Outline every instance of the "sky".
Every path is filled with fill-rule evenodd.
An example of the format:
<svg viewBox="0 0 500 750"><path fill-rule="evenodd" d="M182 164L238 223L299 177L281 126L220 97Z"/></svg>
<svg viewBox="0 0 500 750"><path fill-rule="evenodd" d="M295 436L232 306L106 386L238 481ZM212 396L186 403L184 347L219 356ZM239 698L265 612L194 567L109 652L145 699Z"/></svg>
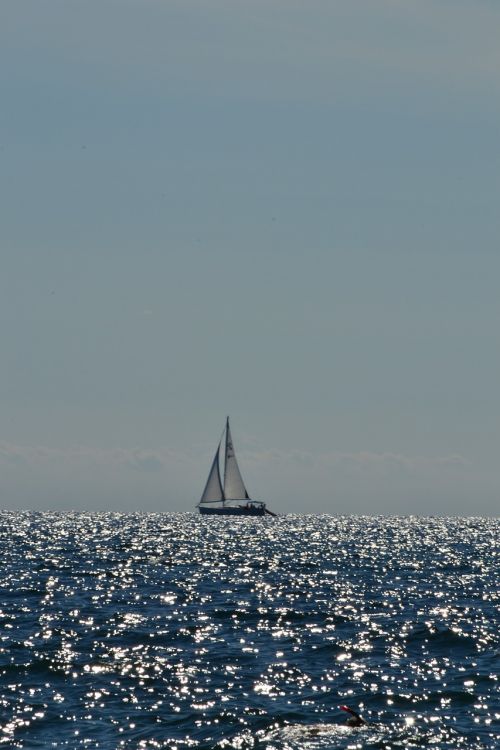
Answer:
<svg viewBox="0 0 500 750"><path fill-rule="evenodd" d="M230 415L235 448L250 495L279 513L497 515L500 504L500 293L500 4L483 0L307 0L210 0L2 0L0 13L0 315L2 321L0 391L0 509L192 511L201 494L226 415Z"/></svg>

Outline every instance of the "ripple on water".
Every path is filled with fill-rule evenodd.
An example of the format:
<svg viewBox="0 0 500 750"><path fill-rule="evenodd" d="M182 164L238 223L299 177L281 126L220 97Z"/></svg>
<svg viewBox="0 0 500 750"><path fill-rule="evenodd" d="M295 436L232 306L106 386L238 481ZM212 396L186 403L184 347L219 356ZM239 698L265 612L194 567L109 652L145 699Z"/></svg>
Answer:
<svg viewBox="0 0 500 750"><path fill-rule="evenodd" d="M337 518L326 516L288 516L277 519L208 519L191 514L29 513L0 512L0 545L3 564L0 573L0 744L10 748L54 747L131 748L344 748L431 747L493 750L499 746L498 653L498 521L485 519ZM359 706L370 725L356 730L345 727L340 702Z"/></svg>

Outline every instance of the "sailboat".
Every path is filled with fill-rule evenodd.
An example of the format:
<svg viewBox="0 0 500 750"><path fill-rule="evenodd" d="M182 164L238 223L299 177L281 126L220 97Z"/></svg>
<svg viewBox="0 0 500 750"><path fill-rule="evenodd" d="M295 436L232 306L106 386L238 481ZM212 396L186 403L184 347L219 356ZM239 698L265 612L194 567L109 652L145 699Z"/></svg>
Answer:
<svg viewBox="0 0 500 750"><path fill-rule="evenodd" d="M228 416L225 427L217 448L203 493L198 505L200 514L221 515L254 516L277 515L267 509L264 502L250 499L242 479L234 450ZM225 432L225 447L224 482L222 485L219 463L220 451Z"/></svg>

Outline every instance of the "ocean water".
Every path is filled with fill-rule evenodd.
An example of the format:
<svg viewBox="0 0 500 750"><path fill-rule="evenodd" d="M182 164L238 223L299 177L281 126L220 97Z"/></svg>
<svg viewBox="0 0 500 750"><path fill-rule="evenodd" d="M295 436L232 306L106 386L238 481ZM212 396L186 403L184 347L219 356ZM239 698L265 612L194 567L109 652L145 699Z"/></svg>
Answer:
<svg viewBox="0 0 500 750"><path fill-rule="evenodd" d="M192 514L30 513L0 512L0 744L8 748L250 748L276 750L300 748L443 748L491 749L500 747L499 644L499 520L477 519L332 517L304 515L262 519L208 518ZM341 703L360 711L370 724L362 728L347 728Z"/></svg>

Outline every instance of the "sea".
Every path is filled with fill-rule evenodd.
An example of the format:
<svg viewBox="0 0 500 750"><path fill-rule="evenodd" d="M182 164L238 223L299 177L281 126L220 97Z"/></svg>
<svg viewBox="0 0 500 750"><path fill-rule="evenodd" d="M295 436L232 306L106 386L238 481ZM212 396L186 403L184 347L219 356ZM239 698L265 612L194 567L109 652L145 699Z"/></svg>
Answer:
<svg viewBox="0 0 500 750"><path fill-rule="evenodd" d="M391 748L459 748L489 750L500 748L499 637L499 520L478 518L338 517L327 515L287 515L277 518L202 517L197 514L1 512L0 525L0 744L8 748L196 749L259 750ZM347 726L343 704L362 714L367 724L358 728Z"/></svg>

